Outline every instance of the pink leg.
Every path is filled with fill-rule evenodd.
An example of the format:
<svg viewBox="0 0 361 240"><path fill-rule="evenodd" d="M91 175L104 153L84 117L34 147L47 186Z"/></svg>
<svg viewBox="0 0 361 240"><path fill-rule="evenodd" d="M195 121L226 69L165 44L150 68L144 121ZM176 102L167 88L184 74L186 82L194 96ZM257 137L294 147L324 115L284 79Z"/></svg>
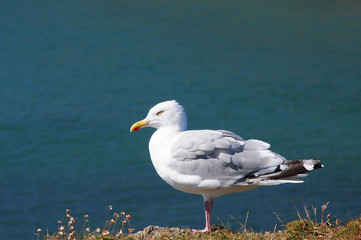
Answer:
<svg viewBox="0 0 361 240"><path fill-rule="evenodd" d="M213 206L213 199L211 198L207 199L205 199L204 205L205 209L206 227L202 230L200 230L192 229L192 232L210 232L211 230L211 214Z"/></svg>

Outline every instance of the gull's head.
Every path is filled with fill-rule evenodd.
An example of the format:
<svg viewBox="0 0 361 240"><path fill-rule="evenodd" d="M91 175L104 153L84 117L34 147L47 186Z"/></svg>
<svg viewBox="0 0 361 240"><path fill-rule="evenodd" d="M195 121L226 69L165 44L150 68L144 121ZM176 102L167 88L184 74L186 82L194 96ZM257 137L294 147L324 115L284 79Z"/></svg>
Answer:
<svg viewBox="0 0 361 240"><path fill-rule="evenodd" d="M167 101L159 103L150 109L145 119L142 120L135 123L131 126L130 131L131 132L139 130L144 127L152 127L158 129L162 127L167 127L171 126L179 128L180 131L186 130L187 124L187 120L185 112L182 106L175 100L170 100L172 101Z"/></svg>

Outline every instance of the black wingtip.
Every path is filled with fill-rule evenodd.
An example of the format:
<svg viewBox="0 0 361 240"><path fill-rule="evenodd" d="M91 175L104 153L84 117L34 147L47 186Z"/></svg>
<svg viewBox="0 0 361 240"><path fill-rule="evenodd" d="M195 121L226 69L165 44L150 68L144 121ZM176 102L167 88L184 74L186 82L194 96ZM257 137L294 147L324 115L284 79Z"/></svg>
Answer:
<svg viewBox="0 0 361 240"><path fill-rule="evenodd" d="M288 169L284 171L279 171L279 174L270 177L268 178L274 180L292 177L312 171L321 168L325 167L324 166L319 160L315 159L308 159L304 160L296 160L287 162ZM277 172L278 168L277 168L275 172Z"/></svg>
<svg viewBox="0 0 361 240"><path fill-rule="evenodd" d="M314 170L321 168L322 168L325 166L319 162L314 165Z"/></svg>

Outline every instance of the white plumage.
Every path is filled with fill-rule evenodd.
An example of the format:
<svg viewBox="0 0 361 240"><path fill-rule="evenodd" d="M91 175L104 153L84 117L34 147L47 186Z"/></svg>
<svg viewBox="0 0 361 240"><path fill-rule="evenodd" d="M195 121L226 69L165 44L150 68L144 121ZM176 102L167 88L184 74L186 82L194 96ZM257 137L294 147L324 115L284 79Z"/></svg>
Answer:
<svg viewBox="0 0 361 240"><path fill-rule="evenodd" d="M289 161L283 157L269 150L270 145L262 141L253 139L249 140L244 140L239 136L230 131L222 130L186 130L187 124L187 118L183 107L173 100L160 103L151 108L145 119L134 124L129 131L133 132L147 126L157 128L149 141L149 150L153 164L160 177L173 187L184 192L202 195L205 202L206 228L200 231L211 231L210 216L213 203L212 198L235 192L242 192L266 185L275 185L283 183L299 183L304 182L296 178L304 175L304 173L319 168L323 167L317 159Z"/></svg>

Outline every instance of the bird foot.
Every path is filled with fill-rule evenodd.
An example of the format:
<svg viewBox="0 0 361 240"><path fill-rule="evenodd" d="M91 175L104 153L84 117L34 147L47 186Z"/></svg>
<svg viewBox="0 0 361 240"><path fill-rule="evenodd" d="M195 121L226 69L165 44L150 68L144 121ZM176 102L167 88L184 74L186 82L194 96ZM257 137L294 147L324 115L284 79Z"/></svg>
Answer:
<svg viewBox="0 0 361 240"><path fill-rule="evenodd" d="M193 229L191 230L193 234L194 233L198 233L211 232L211 229L207 227L201 230Z"/></svg>

